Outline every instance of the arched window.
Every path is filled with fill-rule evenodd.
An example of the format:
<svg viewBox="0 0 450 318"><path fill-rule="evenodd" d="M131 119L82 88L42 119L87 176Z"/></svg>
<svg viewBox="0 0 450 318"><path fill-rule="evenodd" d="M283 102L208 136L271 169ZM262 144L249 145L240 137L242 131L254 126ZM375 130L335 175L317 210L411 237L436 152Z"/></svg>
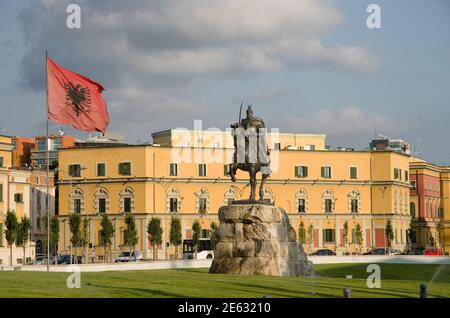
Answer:
<svg viewBox="0 0 450 318"><path fill-rule="evenodd" d="M101 188L96 191L94 198L94 204L95 212L98 213L108 213L109 211L109 195L106 189L102 188Z"/></svg>
<svg viewBox="0 0 450 318"><path fill-rule="evenodd" d="M70 196L70 204L69 202L71 213L83 214L84 210L84 198L83 193L80 189L76 189L71 192Z"/></svg>
<svg viewBox="0 0 450 318"><path fill-rule="evenodd" d="M198 213L203 214L207 214L209 210L209 203L210 205L209 199L209 195L208 190L207 190L203 188L201 189L195 193L196 195L196 209Z"/></svg>
<svg viewBox="0 0 450 318"><path fill-rule="evenodd" d="M348 212L351 213L359 213L361 210L361 205L360 192L356 190L353 190L348 193Z"/></svg>
<svg viewBox="0 0 450 318"><path fill-rule="evenodd" d="M332 190L329 189L322 193L322 212L325 213L334 213L335 211L335 201L334 194Z"/></svg>
<svg viewBox="0 0 450 318"><path fill-rule="evenodd" d="M295 196L296 208L297 213L307 213L308 211L308 195L306 190L304 189L300 189L296 194Z"/></svg>
<svg viewBox="0 0 450 318"><path fill-rule="evenodd" d="M134 191L130 188L124 188L120 193L120 209L122 213L130 213L134 212L135 204Z"/></svg>
<svg viewBox="0 0 450 318"><path fill-rule="evenodd" d="M180 212L181 206L181 200L180 191L176 188L171 188L167 193L166 210L167 212L174 213Z"/></svg>
<svg viewBox="0 0 450 318"><path fill-rule="evenodd" d="M236 189L230 188L224 194L224 204L226 205L230 205L235 199L236 201Z"/></svg>
<svg viewBox="0 0 450 318"><path fill-rule="evenodd" d="M263 196L264 200L269 200L270 203L274 203L274 195L272 190L268 188L264 189L264 191Z"/></svg>
<svg viewBox="0 0 450 318"><path fill-rule="evenodd" d="M416 207L414 202L410 202L410 214L412 218L415 218L416 216Z"/></svg>

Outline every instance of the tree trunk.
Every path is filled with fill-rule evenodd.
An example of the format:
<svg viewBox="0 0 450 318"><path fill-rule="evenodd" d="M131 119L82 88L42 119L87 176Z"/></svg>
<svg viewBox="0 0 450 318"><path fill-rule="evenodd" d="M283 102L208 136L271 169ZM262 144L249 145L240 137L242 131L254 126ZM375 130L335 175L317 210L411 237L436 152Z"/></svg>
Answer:
<svg viewBox="0 0 450 318"><path fill-rule="evenodd" d="M24 242L23 247L23 258L22 265L26 265L26 245Z"/></svg>
<svg viewBox="0 0 450 318"><path fill-rule="evenodd" d="M13 246L11 243L10 248L10 266L13 266L13 261L12 250Z"/></svg>
<svg viewBox="0 0 450 318"><path fill-rule="evenodd" d="M57 251L57 247L56 243L54 247L55 255L55 265L58 265L58 255Z"/></svg>
<svg viewBox="0 0 450 318"><path fill-rule="evenodd" d="M175 245L175 260L179 259L178 258L178 245Z"/></svg>

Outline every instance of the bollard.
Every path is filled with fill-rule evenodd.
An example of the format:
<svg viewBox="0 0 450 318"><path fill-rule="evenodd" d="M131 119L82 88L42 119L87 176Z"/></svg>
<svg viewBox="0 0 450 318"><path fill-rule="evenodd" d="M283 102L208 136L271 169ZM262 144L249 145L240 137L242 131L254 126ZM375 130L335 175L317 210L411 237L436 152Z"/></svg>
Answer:
<svg viewBox="0 0 450 318"><path fill-rule="evenodd" d="M420 298L427 298L427 285L423 283L421 284L420 285Z"/></svg>
<svg viewBox="0 0 450 318"><path fill-rule="evenodd" d="M343 293L344 294L344 298L352 298L351 291L351 289L349 288L344 288Z"/></svg>

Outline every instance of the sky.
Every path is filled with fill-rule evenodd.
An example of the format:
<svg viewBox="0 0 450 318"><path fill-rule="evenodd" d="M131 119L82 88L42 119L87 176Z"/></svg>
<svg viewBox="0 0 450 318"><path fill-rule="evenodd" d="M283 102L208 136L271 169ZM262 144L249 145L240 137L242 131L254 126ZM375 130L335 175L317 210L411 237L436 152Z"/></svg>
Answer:
<svg viewBox="0 0 450 318"><path fill-rule="evenodd" d="M200 0L80 0L76 1L52 0L1 0L0 8L0 134L28 136L45 134L45 50L60 65L88 76L108 88L104 93L110 117L109 133L132 143L149 142L151 132L180 127L192 129L196 119L203 120L203 128L217 127L222 130L237 121L240 103L252 104L255 115L264 118L269 128L278 128L281 132L326 133L328 145L364 149L376 135L382 134L391 138L403 138L411 142L415 153L435 164L450 164L450 2L445 0L397 0L393 1L333 0L232 0L222 1ZM81 29L68 29L66 8L73 1L81 7ZM381 29L368 29L366 7L373 2L381 7ZM90 134L64 126L64 132L83 138ZM56 133L61 126L52 123L51 132Z"/></svg>

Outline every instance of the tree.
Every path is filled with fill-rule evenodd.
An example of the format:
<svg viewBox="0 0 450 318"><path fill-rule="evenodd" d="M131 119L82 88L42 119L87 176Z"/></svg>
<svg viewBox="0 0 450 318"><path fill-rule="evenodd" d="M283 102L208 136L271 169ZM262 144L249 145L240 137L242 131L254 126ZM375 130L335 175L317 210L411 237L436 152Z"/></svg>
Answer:
<svg viewBox="0 0 450 318"><path fill-rule="evenodd" d="M75 254L74 252L75 258L75 263L78 263L77 250L77 248L80 244L82 239L81 238L81 230L80 232L81 219L80 214L76 213L71 213L69 217L69 223L71 235L71 240L70 238L71 243L74 248Z"/></svg>
<svg viewBox="0 0 450 318"><path fill-rule="evenodd" d="M160 218L154 217L152 217L148 224L147 229L147 233L153 249L153 259L154 261L158 259L157 254L157 246L162 243L162 236L163 230L161 226L161 222Z"/></svg>
<svg viewBox="0 0 450 318"><path fill-rule="evenodd" d="M215 222L211 222L210 228L211 226L210 233L210 238L212 250L215 250L215 248L217 241L218 237L217 236L218 226Z"/></svg>
<svg viewBox="0 0 450 318"><path fill-rule="evenodd" d="M197 259L197 254L200 243L201 227L199 222L197 221L195 221L192 226L193 235L192 236L194 248L194 259Z"/></svg>
<svg viewBox="0 0 450 318"><path fill-rule="evenodd" d="M363 241L362 230L360 224L358 223L355 228L356 243L358 246L360 253L361 251Z"/></svg>
<svg viewBox="0 0 450 318"><path fill-rule="evenodd" d="M348 221L345 221L344 225L343 226L343 235L345 250L346 255L348 251L348 249L347 251L348 245L348 233L349 229L348 225Z"/></svg>
<svg viewBox="0 0 450 318"><path fill-rule="evenodd" d="M23 259L22 264L25 265L26 263L26 246L29 240L29 238L31 227L31 223L30 219L26 216L22 216L20 223L18 225L16 239L16 246L22 246L23 250Z"/></svg>
<svg viewBox="0 0 450 318"><path fill-rule="evenodd" d="M310 253L312 250L312 249L314 238L314 230L313 223L311 223L308 228L308 238L310 249Z"/></svg>
<svg viewBox="0 0 450 318"><path fill-rule="evenodd" d="M137 245L138 239L137 230L135 221L134 217L131 213L127 213L125 217L125 223L127 227L126 229L127 233L127 239L130 250L130 257L134 250L136 243Z"/></svg>
<svg viewBox="0 0 450 318"><path fill-rule="evenodd" d="M54 248L55 260L55 264L58 264L57 255L57 247L59 240L59 235L60 237L59 230L59 222L57 217L55 216L53 216L50 220L50 246L53 246Z"/></svg>
<svg viewBox="0 0 450 318"><path fill-rule="evenodd" d="M388 241L388 247L392 246L391 245L391 243L394 238L394 233L391 222L392 221L388 220L386 225L385 232L386 237Z"/></svg>
<svg viewBox="0 0 450 318"><path fill-rule="evenodd" d="M86 216L83 221L83 226L82 239L81 241L83 249L84 262L87 263L88 263L89 256L88 253L88 249L90 241L89 236L89 225L90 221Z"/></svg>
<svg viewBox="0 0 450 318"><path fill-rule="evenodd" d="M12 252L13 244L15 243L18 230L18 222L17 217L14 211L8 211L6 215L5 226L6 226L5 237L7 243L10 248L10 266L14 265L13 264L13 259Z"/></svg>
<svg viewBox="0 0 450 318"><path fill-rule="evenodd" d="M306 230L304 224L303 220L302 222L301 220L299 227L299 242L300 244L304 244L306 241Z"/></svg>
<svg viewBox="0 0 450 318"><path fill-rule="evenodd" d="M104 262L106 262L106 258L107 254L111 257L111 253L110 249L112 242L112 238L114 234L115 230L113 225L111 221L106 214L103 214L102 220L100 226L101 224L101 243L104 247Z"/></svg>
<svg viewBox="0 0 450 318"><path fill-rule="evenodd" d="M180 244L181 246L182 240L182 235L181 222L179 218L177 217L172 217L171 220L170 232L169 239L170 243L175 246L175 259L178 259L178 248Z"/></svg>

